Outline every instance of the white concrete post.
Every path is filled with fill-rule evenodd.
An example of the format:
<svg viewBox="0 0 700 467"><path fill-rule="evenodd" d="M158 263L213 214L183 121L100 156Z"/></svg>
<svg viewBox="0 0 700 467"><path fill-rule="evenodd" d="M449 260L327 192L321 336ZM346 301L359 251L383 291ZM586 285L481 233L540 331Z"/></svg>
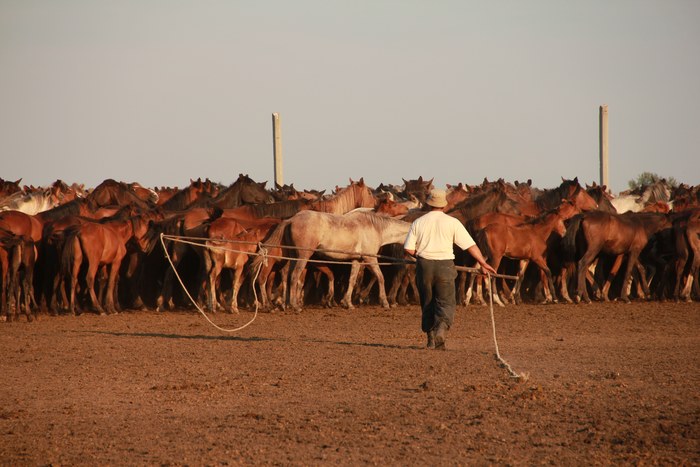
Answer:
<svg viewBox="0 0 700 467"><path fill-rule="evenodd" d="M272 113L273 133L273 146L274 178L275 186L284 186L283 175L282 146L281 128L280 117L279 113Z"/></svg>
<svg viewBox="0 0 700 467"><path fill-rule="evenodd" d="M600 163L600 185L605 185L609 190L608 165L608 148L609 150L608 141L608 106L605 105L600 106L599 121L599 141Z"/></svg>

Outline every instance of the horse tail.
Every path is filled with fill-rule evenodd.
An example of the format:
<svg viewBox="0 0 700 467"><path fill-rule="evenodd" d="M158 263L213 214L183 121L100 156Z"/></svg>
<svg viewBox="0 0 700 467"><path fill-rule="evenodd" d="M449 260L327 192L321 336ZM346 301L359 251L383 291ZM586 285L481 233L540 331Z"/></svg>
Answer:
<svg viewBox="0 0 700 467"><path fill-rule="evenodd" d="M482 254L487 261L492 258L493 254L487 237L485 229L480 229L475 232L474 239Z"/></svg>
<svg viewBox="0 0 700 467"><path fill-rule="evenodd" d="M290 222L289 220L284 220L278 224L275 228L267 237L263 242L264 245L268 245L272 247L281 247L285 235L286 229ZM256 271L258 267L262 262L266 260L265 255L259 254L251 261L250 266L250 270Z"/></svg>
<svg viewBox="0 0 700 467"><path fill-rule="evenodd" d="M222 217L222 216L224 212L222 208L218 206L214 205L208 207L208 211L209 217L206 221L210 223L219 218Z"/></svg>
<svg viewBox="0 0 700 467"><path fill-rule="evenodd" d="M572 259L575 257L576 251L576 241L581 223L583 219L583 214L578 214L570 218L566 227L566 232L562 241L562 249L565 258Z"/></svg>
<svg viewBox="0 0 700 467"><path fill-rule="evenodd" d="M61 254L61 271L65 274L70 274L73 266L76 245L78 242L78 232L74 229L66 229L64 242Z"/></svg>

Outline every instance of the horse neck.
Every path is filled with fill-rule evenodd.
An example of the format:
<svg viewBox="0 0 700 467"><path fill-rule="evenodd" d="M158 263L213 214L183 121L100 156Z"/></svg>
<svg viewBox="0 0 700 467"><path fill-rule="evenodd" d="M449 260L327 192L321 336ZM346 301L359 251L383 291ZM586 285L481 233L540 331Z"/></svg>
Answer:
<svg viewBox="0 0 700 467"><path fill-rule="evenodd" d="M543 215L543 217L532 223L527 225L532 226L532 230L538 233L541 237L545 239L554 231L557 224L560 220L560 216L558 212L552 212L547 214Z"/></svg>
<svg viewBox="0 0 700 467"><path fill-rule="evenodd" d="M647 217L649 215L648 219L642 218L642 224L645 231L647 235L652 235L666 228L671 227L672 223L670 218L668 215L661 213L649 213L643 217Z"/></svg>
<svg viewBox="0 0 700 467"><path fill-rule="evenodd" d="M355 201L354 196L349 187L334 195L332 198L320 200L312 203L311 209L316 211L337 214L344 214L355 208Z"/></svg>
<svg viewBox="0 0 700 467"><path fill-rule="evenodd" d="M410 228L410 224L406 222L385 217L384 228L381 229L382 245L385 245L395 243L403 243Z"/></svg>

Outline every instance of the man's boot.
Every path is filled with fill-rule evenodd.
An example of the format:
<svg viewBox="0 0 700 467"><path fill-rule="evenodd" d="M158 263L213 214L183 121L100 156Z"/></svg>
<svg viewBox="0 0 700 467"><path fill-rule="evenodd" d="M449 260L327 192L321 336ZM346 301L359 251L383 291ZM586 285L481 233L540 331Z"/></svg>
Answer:
<svg viewBox="0 0 700 467"><path fill-rule="evenodd" d="M427 332L427 344L426 348L431 349L435 347L435 342L434 331L430 330L432 331Z"/></svg>
<svg viewBox="0 0 700 467"><path fill-rule="evenodd" d="M434 331L434 342L436 350L445 350L445 344L446 338L447 326L444 322L440 322L437 326Z"/></svg>

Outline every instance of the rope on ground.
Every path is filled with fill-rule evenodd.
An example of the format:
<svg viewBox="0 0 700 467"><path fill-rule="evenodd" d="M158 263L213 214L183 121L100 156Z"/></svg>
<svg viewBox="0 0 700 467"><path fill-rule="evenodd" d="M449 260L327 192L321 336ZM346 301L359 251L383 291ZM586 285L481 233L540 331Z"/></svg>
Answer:
<svg viewBox="0 0 700 467"><path fill-rule="evenodd" d="M232 332L237 332L247 327L256 319L258 312L258 305L257 294L254 287L253 289L255 296L255 308L253 317L248 322L241 326L234 328L225 328L221 327L212 321L193 298L177 271L177 269L173 263L164 242L164 236L161 232L160 238L161 244L165 253L165 255L171 267L181 286L190 300L196 308L212 326L221 331L229 333ZM256 271L253 283L256 280L262 266L262 262ZM212 300L216 300L215 296Z"/></svg>
<svg viewBox="0 0 700 467"><path fill-rule="evenodd" d="M492 328L493 339L496 353L495 356L500 361L502 366L506 369L512 378L521 379L526 382L529 375L522 373L516 373L512 368L509 363L504 360L500 355L498 343L496 335L496 328L493 307L492 278L492 274L487 274L489 299L489 305Z"/></svg>

